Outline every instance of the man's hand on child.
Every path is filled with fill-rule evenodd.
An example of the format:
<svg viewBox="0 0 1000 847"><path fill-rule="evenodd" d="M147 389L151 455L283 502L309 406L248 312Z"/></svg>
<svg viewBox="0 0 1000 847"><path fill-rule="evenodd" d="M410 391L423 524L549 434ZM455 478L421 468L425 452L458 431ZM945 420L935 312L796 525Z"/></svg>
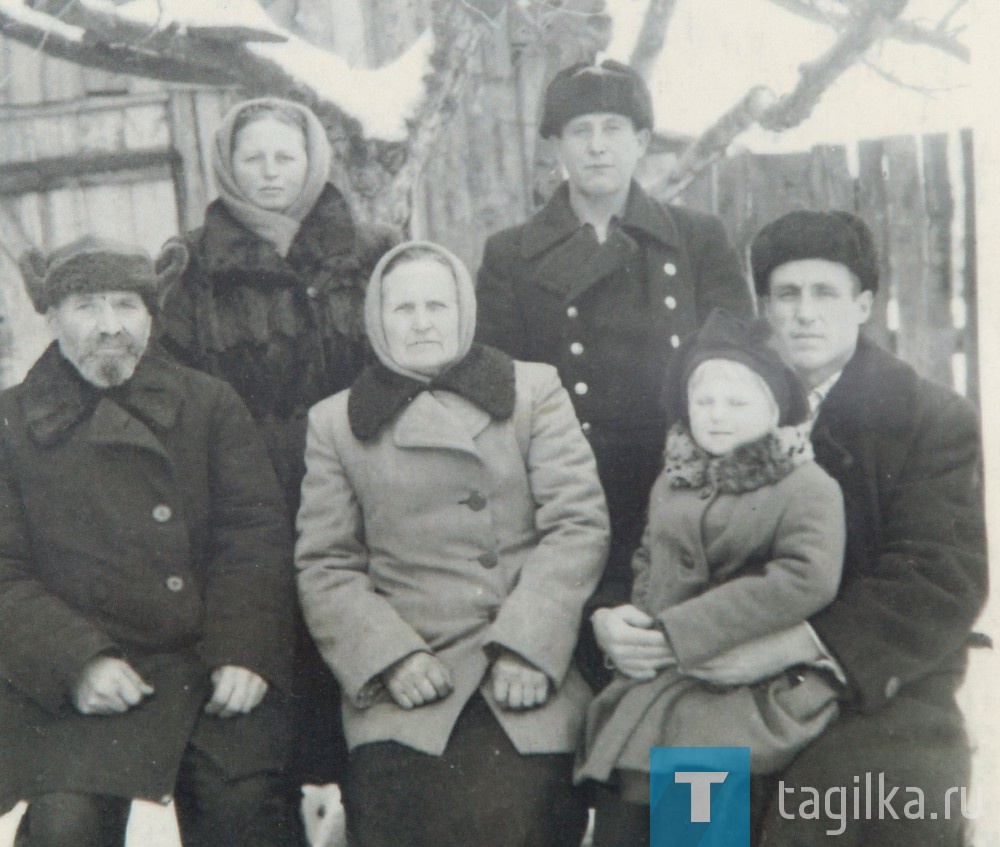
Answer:
<svg viewBox="0 0 1000 847"><path fill-rule="evenodd" d="M491 673L494 697L503 708L514 710L525 710L544 705L549 693L549 680L545 673L539 670L520 657L508 651L503 651L492 664Z"/></svg>
<svg viewBox="0 0 1000 847"><path fill-rule="evenodd" d="M624 675L636 680L651 680L664 668L677 662L663 632L655 627L655 620L632 604L617 607L597 609L591 618L598 644L612 665Z"/></svg>
<svg viewBox="0 0 1000 847"><path fill-rule="evenodd" d="M110 656L98 656L86 664L72 693L73 704L80 713L86 715L105 715L120 714L137 705L146 697L153 694L154 690L129 663L122 659Z"/></svg>
<svg viewBox="0 0 1000 847"><path fill-rule="evenodd" d="M724 685L740 685L753 684L775 676L787 668L819 659L822 654L807 625L803 623L737 646L695 668L685 668L686 675L708 682Z"/></svg>
<svg viewBox="0 0 1000 847"><path fill-rule="evenodd" d="M213 693L205 708L205 712L223 718L228 718L236 715L249 713L261 702L268 689L268 684L264 679L249 669L232 665L218 667L212 674L211 678L214 688Z"/></svg>
<svg viewBox="0 0 1000 847"><path fill-rule="evenodd" d="M453 687L450 673L437 657L428 652L421 651L410 654L399 661L383 673L383 678L390 694L397 705L404 709L408 710L432 703L449 695Z"/></svg>

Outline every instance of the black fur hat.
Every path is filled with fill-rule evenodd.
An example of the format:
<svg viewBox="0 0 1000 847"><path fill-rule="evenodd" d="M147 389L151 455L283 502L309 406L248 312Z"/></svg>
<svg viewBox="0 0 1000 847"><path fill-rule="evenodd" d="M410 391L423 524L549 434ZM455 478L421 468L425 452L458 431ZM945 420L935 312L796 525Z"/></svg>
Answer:
<svg viewBox="0 0 1000 847"><path fill-rule="evenodd" d="M630 118L636 130L653 129L653 112L651 96L645 81L632 67L612 60L607 60L598 65L585 62L568 67L557 73L546 90L540 132L543 138L558 136L568 122L579 115L604 112L620 114Z"/></svg>
<svg viewBox="0 0 1000 847"><path fill-rule="evenodd" d="M136 246L88 235L54 251L46 257L39 250L29 250L20 257L19 266L29 295L36 310L43 314L70 294L109 291L134 291L141 296L151 314L156 314L167 290L179 277L187 265L188 253L183 243L175 239L169 242L154 263L146 251Z"/></svg>
<svg viewBox="0 0 1000 847"><path fill-rule="evenodd" d="M844 211L819 212L802 210L788 213L765 226L756 236L751 247L751 262L755 290L759 296L768 296L771 271L786 262L808 259L822 259L843 264L855 274L863 290L877 292L879 272L878 257L872 233L862 219L855 215Z"/></svg>
<svg viewBox="0 0 1000 847"><path fill-rule="evenodd" d="M770 342L772 329L765 319L742 319L716 307L710 314L701 330L685 339L668 363L665 376L663 399L669 424L679 420L687 421L687 387L689 378L699 365L710 359L727 359L743 364L759 375L769 387L779 409L779 426L787 426L799 424L808 418L809 408L804 386L794 372L784 361Z"/></svg>

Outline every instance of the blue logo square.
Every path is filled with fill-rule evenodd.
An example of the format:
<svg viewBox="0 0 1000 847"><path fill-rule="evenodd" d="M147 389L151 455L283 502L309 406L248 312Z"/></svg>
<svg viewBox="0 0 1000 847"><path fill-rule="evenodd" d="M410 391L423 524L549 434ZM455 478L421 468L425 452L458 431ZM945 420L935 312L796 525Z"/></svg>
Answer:
<svg viewBox="0 0 1000 847"><path fill-rule="evenodd" d="M651 847L750 847L750 747L652 747L650 753L650 821Z"/></svg>

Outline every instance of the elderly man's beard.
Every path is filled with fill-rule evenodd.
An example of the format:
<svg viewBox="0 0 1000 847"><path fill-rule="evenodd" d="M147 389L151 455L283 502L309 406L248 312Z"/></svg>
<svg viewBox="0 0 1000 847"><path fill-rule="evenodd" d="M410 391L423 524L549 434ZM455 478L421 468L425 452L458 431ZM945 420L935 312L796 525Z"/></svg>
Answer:
<svg viewBox="0 0 1000 847"><path fill-rule="evenodd" d="M145 350L146 344L123 332L114 336L101 338L86 348L75 364L83 377L89 382L100 388L109 388L119 386L131 378Z"/></svg>

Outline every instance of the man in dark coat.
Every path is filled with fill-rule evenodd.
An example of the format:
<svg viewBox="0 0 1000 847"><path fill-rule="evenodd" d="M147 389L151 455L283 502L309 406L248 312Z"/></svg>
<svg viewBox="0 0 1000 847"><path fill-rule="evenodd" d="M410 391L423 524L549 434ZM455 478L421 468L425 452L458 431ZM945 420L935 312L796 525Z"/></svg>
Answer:
<svg viewBox="0 0 1000 847"><path fill-rule="evenodd" d="M761 845L808 847L833 840L842 845L964 845L958 791L969 785L970 751L954 692L962 681L972 626L986 598L987 580L978 416L973 405L945 388L920 378L911 368L859 335L877 290L878 262L870 232L860 219L847 213L792 212L761 230L752 247L754 283L781 347L811 392L812 440L818 462L841 484L845 499L847 541L842 585L834 602L807 622L719 662L718 672L740 682L763 678L799 661L831 660L842 683L840 718L763 791L757 792ZM816 791L822 801L808 811Z"/></svg>
<svg viewBox="0 0 1000 847"><path fill-rule="evenodd" d="M22 798L30 802L22 831L31 845L122 845L131 798L174 799L185 846L275 847L285 842L287 806L276 799L276 775L284 764L294 596L288 525L280 489L246 408L229 385L146 350L162 287L176 278L187 258L183 246L166 251L159 274L146 254L123 245L86 238L49 256L29 255L21 262L30 295L56 337L22 383L0 396L0 779L0 812Z"/></svg>
<svg viewBox="0 0 1000 847"><path fill-rule="evenodd" d="M719 305L738 315L752 313L750 290L741 273L741 261L717 218L657 203L633 180L635 169L648 144L653 120L650 92L635 70L611 60L599 65L579 64L559 72L547 89L540 133L554 139L568 178L545 207L526 223L496 234L487 241L478 280L478 339L523 360L547 362L557 367L593 449L610 510L613 540L606 573L590 605L601 608L593 622L597 635L616 633L643 651L645 639L656 636L649 618L627 604L631 586L630 558L641 537L650 488L659 470L665 438L665 422L660 400L664 368L674 349ZM584 673L592 683L607 680L596 650L584 649Z"/></svg>

